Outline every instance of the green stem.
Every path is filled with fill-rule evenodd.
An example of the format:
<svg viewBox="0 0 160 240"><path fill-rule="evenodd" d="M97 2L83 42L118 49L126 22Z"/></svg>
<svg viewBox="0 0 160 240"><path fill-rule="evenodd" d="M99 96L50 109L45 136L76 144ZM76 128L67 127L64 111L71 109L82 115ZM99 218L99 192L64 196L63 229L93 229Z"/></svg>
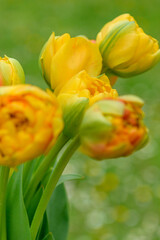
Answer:
<svg viewBox="0 0 160 240"><path fill-rule="evenodd" d="M101 74L106 74L106 73L109 69L107 66L103 65L102 67ZM108 75L107 74L107 76L108 76Z"/></svg>
<svg viewBox="0 0 160 240"><path fill-rule="evenodd" d="M62 133L57 140L56 143L44 159L43 159L41 163L33 175L29 184L25 192L24 197L25 202L26 206L27 207L28 207L33 196L35 192L38 185L43 178L46 172L49 168L50 167L55 163L55 157L68 140L69 139L62 134L64 133Z"/></svg>
<svg viewBox="0 0 160 240"><path fill-rule="evenodd" d="M7 240L6 231L6 193L8 180L10 168L9 167L1 166L0 169L0 239Z"/></svg>
<svg viewBox="0 0 160 240"><path fill-rule="evenodd" d="M49 201L54 190L59 179L69 160L73 154L79 146L79 137L77 137L72 140L68 142L64 148L64 151L62 148L62 153L60 152L59 160L58 160L56 165L52 172L52 173L48 182L45 189L37 208L31 225L31 231L32 239L35 240L37 233L43 217L45 211L47 207Z"/></svg>

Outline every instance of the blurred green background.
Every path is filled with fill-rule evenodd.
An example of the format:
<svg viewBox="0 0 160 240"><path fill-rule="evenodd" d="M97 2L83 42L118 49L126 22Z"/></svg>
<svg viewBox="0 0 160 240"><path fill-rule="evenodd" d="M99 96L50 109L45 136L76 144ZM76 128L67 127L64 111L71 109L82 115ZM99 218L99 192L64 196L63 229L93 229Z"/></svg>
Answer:
<svg viewBox="0 0 160 240"><path fill-rule="evenodd" d="M150 131L150 143L142 150L134 154L130 157L100 162L94 161L79 153L75 154L66 171L74 173L79 173L86 177L83 181L67 183L67 187L70 203L70 230L68 240L160 240L160 151L159 147L160 141L160 64L148 72L136 77L129 79L119 79L115 86L120 94L137 94L145 100L144 110L146 115L146 123ZM46 88L46 85L41 76L38 66L38 61L39 53L44 43L48 38L53 30L58 36L68 31L72 36L79 35L86 35L93 40L97 33L106 22L111 20L120 14L128 12L133 15L145 32L160 40L160 0L69 0L27 0L0 0L0 56L6 55L18 59L21 63L24 69L27 82Z"/></svg>

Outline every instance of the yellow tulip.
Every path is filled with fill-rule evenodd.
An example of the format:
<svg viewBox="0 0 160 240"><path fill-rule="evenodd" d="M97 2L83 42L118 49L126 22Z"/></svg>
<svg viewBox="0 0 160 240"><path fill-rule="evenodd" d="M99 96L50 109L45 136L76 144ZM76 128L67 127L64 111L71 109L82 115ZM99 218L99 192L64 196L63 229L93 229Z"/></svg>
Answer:
<svg viewBox="0 0 160 240"><path fill-rule="evenodd" d="M111 87L109 80L106 75L103 74L102 76L98 78L94 77L90 77L87 72L84 70L74 76L62 87L60 91L55 90L55 93L59 102L60 103L63 110L63 117L65 125L64 128L64 134L70 137L76 136L74 135L78 133L79 127L83 118L85 112L89 105L91 105L95 102L100 100L101 99L110 97L113 98L117 97L118 94L116 90Z"/></svg>
<svg viewBox="0 0 160 240"><path fill-rule="evenodd" d="M148 131L143 122L143 113L141 109L143 102L142 100L135 96L128 95L115 99L106 99L99 101L94 104L87 110L85 114L81 125L80 130L81 143L83 152L93 158L98 160L111 158L115 158L123 156L127 156L133 152L143 147L147 141L148 137Z"/></svg>
<svg viewBox="0 0 160 240"><path fill-rule="evenodd" d="M4 56L6 57L2 58L0 56L0 88L1 86L5 86L12 85L21 84L25 82L25 77L23 69L19 62L15 59Z"/></svg>
<svg viewBox="0 0 160 240"><path fill-rule="evenodd" d="M53 32L49 39L44 46L40 55L40 65L42 69L42 73L46 81L48 82L52 89L57 89L55 88L61 89L68 81L71 78L76 74L85 69L89 75L93 77L99 75L101 71L102 65L102 58L97 44L89 40L85 37L79 36L72 38L67 33L59 37L55 37Z"/></svg>
<svg viewBox="0 0 160 240"><path fill-rule="evenodd" d="M63 128L63 124L61 111L58 103L55 97L48 94L44 91L36 87L29 85L15 85L17 86L1 87L0 90L0 165L3 165L13 167L29 160L33 159L49 150L55 142L57 137Z"/></svg>
<svg viewBox="0 0 160 240"><path fill-rule="evenodd" d="M104 74L98 78L94 77L90 77L85 70L83 70L74 76L67 82L59 92L55 91L56 96L57 95L58 99L62 106L67 104L66 103L71 100L70 99L71 97L74 98L74 102L76 97L77 98L85 98L89 99L89 102L91 106L94 102L101 100L100 99L111 97L113 98L118 96L118 94L116 90L111 88L110 82L107 76Z"/></svg>
<svg viewBox="0 0 160 240"><path fill-rule="evenodd" d="M98 43L100 51L102 55L103 61L103 71L106 73L111 73L111 74L123 77L130 77L144 72L148 70L154 66L160 59L160 51L159 46L157 40L146 34L144 32L138 25L132 16L128 14L123 14L105 25L98 34L96 41Z"/></svg>

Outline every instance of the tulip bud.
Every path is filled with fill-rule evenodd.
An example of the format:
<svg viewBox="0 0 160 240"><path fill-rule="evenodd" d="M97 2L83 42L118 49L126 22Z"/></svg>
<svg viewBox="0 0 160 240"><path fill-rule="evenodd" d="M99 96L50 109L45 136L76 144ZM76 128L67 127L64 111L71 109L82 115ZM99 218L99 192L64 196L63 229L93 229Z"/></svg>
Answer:
<svg viewBox="0 0 160 240"><path fill-rule="evenodd" d="M100 51L102 55L103 61L103 72L108 73L108 72L121 77L130 77L144 72L148 70L154 66L160 59L160 51L159 46L157 40L146 34L144 32L138 25L132 16L128 14L123 14L112 21L106 24L98 34L96 40L99 46Z"/></svg>
<svg viewBox="0 0 160 240"><path fill-rule="evenodd" d="M64 130L64 134L70 137L76 136L74 135L78 133L78 132L84 113L89 104L91 105L95 102L106 97L117 97L118 94L116 90L111 87L109 80L104 74L99 78L90 77L87 73L86 71L82 71L76 75L69 80L68 83L64 85L60 92L55 91L57 98L61 105L63 110L63 117L65 125Z"/></svg>
<svg viewBox="0 0 160 240"><path fill-rule="evenodd" d="M143 113L141 109L143 105L143 101L139 98L135 96L129 95L113 99L105 99L97 102L90 107L86 112L83 119L80 129L80 135L81 141L82 151L91 157L100 160L102 159L115 158L123 156L127 156L144 146L147 141L148 137L147 130L143 122Z"/></svg>
<svg viewBox="0 0 160 240"><path fill-rule="evenodd" d="M42 69L42 73L45 79L52 89L61 89L68 81L71 78L76 74L85 69L89 75L94 77L99 75L101 71L102 65L102 58L97 44L92 42L85 37L79 36L72 38L67 33L59 37L55 37L53 32L49 39L43 48L40 57L40 65Z"/></svg>
<svg viewBox="0 0 160 240"><path fill-rule="evenodd" d="M0 58L0 86L5 86L12 85L21 84L25 82L25 77L24 72L21 65L20 64L16 59L10 58L6 56L4 58Z"/></svg>

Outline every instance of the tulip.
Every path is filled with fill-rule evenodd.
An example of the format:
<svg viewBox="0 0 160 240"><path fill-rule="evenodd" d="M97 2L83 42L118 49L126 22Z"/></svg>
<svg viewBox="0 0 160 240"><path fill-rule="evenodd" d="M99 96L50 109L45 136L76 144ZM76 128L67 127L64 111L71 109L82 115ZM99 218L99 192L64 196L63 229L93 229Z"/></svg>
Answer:
<svg viewBox="0 0 160 240"><path fill-rule="evenodd" d="M128 14L123 14L105 25L98 34L96 41L98 43L100 51L102 55L103 61L103 72L115 75L122 77L130 77L144 72L148 70L154 66L160 59L160 51L159 46L157 40L146 34L144 32L138 25L132 16Z"/></svg>
<svg viewBox="0 0 160 240"><path fill-rule="evenodd" d="M63 87L60 91L60 92L55 91L55 94L57 94L57 97L62 107L63 111L63 117L65 125L64 130L64 134L70 137L74 136L78 133L79 129L84 113L88 107L88 106L93 104L95 102L106 97L117 97L118 94L116 90L111 87L109 80L106 75L103 74L103 75L98 78L92 77L89 76L85 70L84 70L72 77Z"/></svg>
<svg viewBox="0 0 160 240"><path fill-rule="evenodd" d="M36 87L29 85L14 85L16 86L2 87L0 89L0 156L0 164L5 166L14 167L26 161L31 160L44 153L45 153L52 147L56 140L63 127L62 115L61 110L57 101L55 97L48 94L44 91Z"/></svg>
<svg viewBox="0 0 160 240"><path fill-rule="evenodd" d="M98 160L111 158L115 158L123 156L128 156L133 152L143 147L147 141L148 137L147 130L143 122L143 113L141 108L143 105L143 101L139 98L135 96L129 95L113 99L109 98L97 102L90 107L86 112L83 119L80 129L80 134L82 149L83 152L93 158Z"/></svg>
<svg viewBox="0 0 160 240"><path fill-rule="evenodd" d="M25 77L23 69L19 62L15 59L4 56L6 57L2 58L0 56L0 88L1 86L5 86L12 85L21 84L25 82Z"/></svg>
<svg viewBox="0 0 160 240"><path fill-rule="evenodd" d="M118 95L117 91L111 87L110 82L108 78L105 74L103 74L98 78L94 77L90 77L87 72L84 70L74 76L67 82L59 92L55 91L55 93L57 96L62 106L66 104L72 96L79 98L81 97L86 98L89 100L90 105L99 100L108 97L117 97Z"/></svg>
<svg viewBox="0 0 160 240"><path fill-rule="evenodd" d="M52 89L61 89L68 81L71 78L82 70L86 70L89 75L93 77L99 75L101 71L102 65L102 58L97 44L89 40L85 37L79 36L72 38L67 33L59 37L55 37L53 32L49 39L46 43L41 52L40 57L40 64L42 71L43 76Z"/></svg>

